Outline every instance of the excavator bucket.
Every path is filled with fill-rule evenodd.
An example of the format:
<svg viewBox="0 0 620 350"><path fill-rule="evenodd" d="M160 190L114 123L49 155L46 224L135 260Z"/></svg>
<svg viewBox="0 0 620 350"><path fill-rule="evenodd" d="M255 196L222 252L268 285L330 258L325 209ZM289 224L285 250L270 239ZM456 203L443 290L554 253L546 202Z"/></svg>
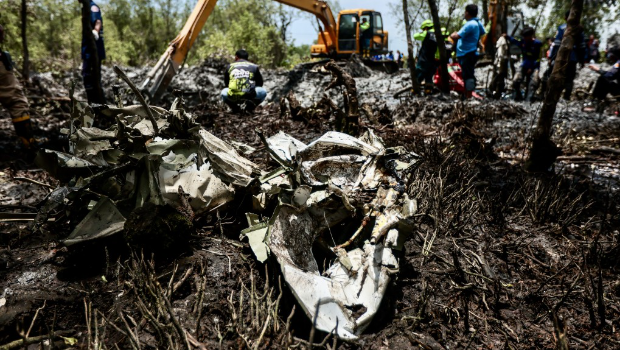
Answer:
<svg viewBox="0 0 620 350"><path fill-rule="evenodd" d="M178 68L174 61L169 58L163 60L161 64L155 66L149 74L144 82L140 87L142 93L148 97L149 101L154 102L158 101L169 85L172 79L178 73Z"/></svg>

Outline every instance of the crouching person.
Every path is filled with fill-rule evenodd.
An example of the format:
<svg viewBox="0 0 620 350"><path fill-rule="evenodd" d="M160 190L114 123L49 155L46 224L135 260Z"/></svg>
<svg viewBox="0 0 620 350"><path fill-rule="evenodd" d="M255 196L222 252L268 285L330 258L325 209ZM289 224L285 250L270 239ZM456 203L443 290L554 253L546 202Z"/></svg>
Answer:
<svg viewBox="0 0 620 350"><path fill-rule="evenodd" d="M263 78L257 65L248 61L249 56L246 50L240 48L235 55L235 62L229 65L225 73L224 80L226 88L222 90L221 95L223 101L230 107L233 112L240 112L243 106L245 111L253 111L259 104L265 100L267 92L263 87Z"/></svg>
<svg viewBox="0 0 620 350"><path fill-rule="evenodd" d="M612 66L610 70L606 71L601 70L597 65L590 65L589 68L599 73L600 75L595 84L592 93L592 97L596 100L592 100L586 103L584 110L587 111L594 111L601 112L604 107L603 102L608 94L610 94L615 97L620 96L620 47L613 47L607 51L607 60Z"/></svg>

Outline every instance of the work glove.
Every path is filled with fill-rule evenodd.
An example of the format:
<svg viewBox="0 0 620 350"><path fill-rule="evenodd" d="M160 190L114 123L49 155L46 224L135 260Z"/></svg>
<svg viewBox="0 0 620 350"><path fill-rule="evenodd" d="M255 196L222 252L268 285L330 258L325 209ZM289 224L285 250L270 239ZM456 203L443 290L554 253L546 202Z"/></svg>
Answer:
<svg viewBox="0 0 620 350"><path fill-rule="evenodd" d="M99 40L99 32L96 30L92 30L92 33L94 37L95 41Z"/></svg>

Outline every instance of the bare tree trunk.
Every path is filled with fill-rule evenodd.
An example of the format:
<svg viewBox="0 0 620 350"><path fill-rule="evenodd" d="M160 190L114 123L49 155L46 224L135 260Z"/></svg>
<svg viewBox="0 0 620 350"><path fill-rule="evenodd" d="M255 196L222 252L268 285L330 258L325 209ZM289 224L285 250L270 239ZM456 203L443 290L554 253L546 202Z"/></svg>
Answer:
<svg viewBox="0 0 620 350"><path fill-rule="evenodd" d="M105 101L103 91L101 85L101 73L100 69L101 63L99 57L95 39L92 32L90 5L90 0L80 0L82 7L82 35L83 41L82 45L86 45L86 50L89 55L87 60L82 64L87 64L88 69L87 73L91 74L90 79L92 79L92 84L93 88L91 93L87 92L88 99L89 103L104 103Z"/></svg>
<svg viewBox="0 0 620 350"><path fill-rule="evenodd" d="M573 0L572 3L567 28L562 40L548 84L547 92L533 137L532 144L529 157L525 164L526 171L545 171L554 163L561 151L550 138L552 129L551 129L556 107L562 93L566 76L565 72L577 37L583 29L580 24L580 19L583 8L583 0Z"/></svg>
<svg viewBox="0 0 620 350"><path fill-rule="evenodd" d="M25 85L29 85L29 74L30 70L29 53L27 39L27 0L21 0L21 32L23 52L23 62L22 73Z"/></svg>
<svg viewBox="0 0 620 350"><path fill-rule="evenodd" d="M428 0L429 6L433 20L434 30L435 28L435 36L437 41L440 57L440 73L441 83L440 90L445 93L449 93L449 82L447 66L448 57L445 49L444 38L443 34L441 30L441 23L439 18L438 13L437 5L435 0Z"/></svg>
<svg viewBox="0 0 620 350"><path fill-rule="evenodd" d="M485 25L489 22L488 4L488 0L483 0L482 2L483 18Z"/></svg>
<svg viewBox="0 0 620 350"><path fill-rule="evenodd" d="M408 46L408 50L407 65L410 72L411 79L412 83L412 87L414 94L420 94L420 87L419 83L415 74L415 61L413 51L413 43L411 35L411 24L409 18L409 16L407 0L403 0L403 10L406 32L406 37Z"/></svg>

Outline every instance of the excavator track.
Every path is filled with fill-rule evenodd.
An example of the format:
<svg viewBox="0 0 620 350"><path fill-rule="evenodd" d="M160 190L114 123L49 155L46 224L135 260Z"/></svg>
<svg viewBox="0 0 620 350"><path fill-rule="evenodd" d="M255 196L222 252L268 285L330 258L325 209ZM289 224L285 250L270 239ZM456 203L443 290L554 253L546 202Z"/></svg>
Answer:
<svg viewBox="0 0 620 350"><path fill-rule="evenodd" d="M389 74L393 74L399 71L399 67L398 62L391 60L374 60L364 59L363 62L364 64L373 70L383 72Z"/></svg>
<svg viewBox="0 0 620 350"><path fill-rule="evenodd" d="M392 60L377 60L363 59L362 61L364 65L375 71L383 72L389 74L393 74L399 71L399 66L397 62ZM332 59L326 58L323 59L299 64L295 68L308 69L312 69L318 66L322 66L328 63ZM345 64L348 59L337 59L336 62L340 64Z"/></svg>

